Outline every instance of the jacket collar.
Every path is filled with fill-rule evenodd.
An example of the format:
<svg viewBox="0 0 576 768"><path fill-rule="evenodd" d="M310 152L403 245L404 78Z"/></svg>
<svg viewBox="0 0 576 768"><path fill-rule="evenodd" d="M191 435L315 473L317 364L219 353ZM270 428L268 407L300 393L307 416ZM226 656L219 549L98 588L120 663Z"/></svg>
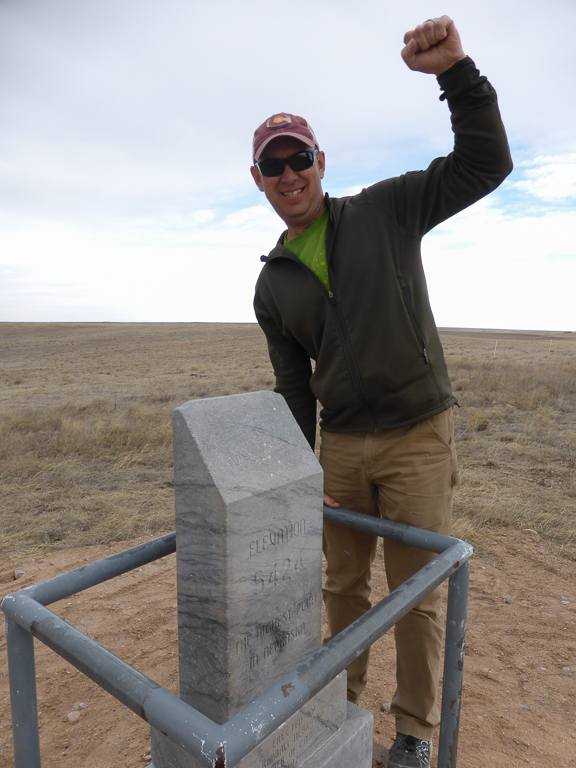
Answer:
<svg viewBox="0 0 576 768"><path fill-rule="evenodd" d="M341 213L345 200L338 198L331 198L327 192L324 196L325 205L329 214L328 231L327 236L329 240L332 240L332 233L336 231L340 218ZM275 247L272 249L268 255L262 255L259 259L263 262L267 262L272 259L278 257L289 258L298 260L294 253L284 246L284 241L287 230L284 230L280 236Z"/></svg>

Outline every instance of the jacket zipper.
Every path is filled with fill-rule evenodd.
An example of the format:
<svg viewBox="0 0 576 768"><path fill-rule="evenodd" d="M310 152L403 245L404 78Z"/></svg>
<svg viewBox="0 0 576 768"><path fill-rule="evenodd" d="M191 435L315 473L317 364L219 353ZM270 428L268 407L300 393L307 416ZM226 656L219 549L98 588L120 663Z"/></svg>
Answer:
<svg viewBox="0 0 576 768"><path fill-rule="evenodd" d="M329 298L335 314L341 337L343 344L345 358L351 375L353 384L358 397L371 414L373 423L373 431L377 432L376 414L365 392L359 371L356 365L349 336L346 325L335 296L332 291L329 291Z"/></svg>
<svg viewBox="0 0 576 768"><path fill-rule="evenodd" d="M422 353L425 363L428 367L430 375L437 389L440 397L442 393L431 365L426 346L426 339L417 321L408 290L407 284L404 277L401 275L399 279L403 296L405 306L407 310L413 329L421 347Z"/></svg>
<svg viewBox="0 0 576 768"><path fill-rule="evenodd" d="M357 366L356 366L348 333L344 319L340 311L336 297L332 289L327 289L317 275L304 264L296 255L289 251L288 254L278 254L272 258L285 258L299 263L303 269L307 270L313 277L316 281L321 291L327 295L328 300L334 311L344 350L345 357L352 380L354 388L359 399L372 415L373 425L373 431L376 432L376 414L365 392ZM329 269L329 282L333 286L333 274L330 274L330 267Z"/></svg>
<svg viewBox="0 0 576 768"><path fill-rule="evenodd" d="M411 324L414 330L416 336L421 347L422 353L426 364L429 365L430 363L426 347L426 342L425 337L419 326L413 309L405 279L401 275L399 279L405 306L409 316Z"/></svg>
<svg viewBox="0 0 576 768"><path fill-rule="evenodd" d="M365 391L359 371L355 361L348 331L333 290L329 290L328 295L335 314L343 345L345 357L352 380L353 385L359 399L371 414L373 423L373 432L377 432L377 424L376 413ZM335 232L336 228L334 221L334 214L327 201L329 213L329 225L327 232L326 252L330 286L334 286L334 276L331 269L331 258ZM327 237L330 232L330 238ZM329 230L331 225L332 231Z"/></svg>

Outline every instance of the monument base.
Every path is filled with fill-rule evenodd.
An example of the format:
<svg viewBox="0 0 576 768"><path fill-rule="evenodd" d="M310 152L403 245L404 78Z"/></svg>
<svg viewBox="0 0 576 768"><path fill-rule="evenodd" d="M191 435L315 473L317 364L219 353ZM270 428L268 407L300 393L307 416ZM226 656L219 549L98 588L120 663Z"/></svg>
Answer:
<svg viewBox="0 0 576 768"><path fill-rule="evenodd" d="M371 713L346 701L346 676L343 672L237 764L234 768L349 768L353 765L357 768L371 768L373 743L373 717ZM201 762L156 730L151 729L153 768L199 768Z"/></svg>
<svg viewBox="0 0 576 768"><path fill-rule="evenodd" d="M313 755L306 762L302 764L301 768L351 768L372 768L373 740L373 715L368 711L347 701L347 719L338 731ZM277 768L292 768L291 764L288 763Z"/></svg>

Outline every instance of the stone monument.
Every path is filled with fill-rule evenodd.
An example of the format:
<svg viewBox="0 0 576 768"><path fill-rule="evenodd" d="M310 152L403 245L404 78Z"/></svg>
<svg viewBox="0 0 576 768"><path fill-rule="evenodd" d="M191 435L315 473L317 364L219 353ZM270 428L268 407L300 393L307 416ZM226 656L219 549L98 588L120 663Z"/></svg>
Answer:
<svg viewBox="0 0 576 768"><path fill-rule="evenodd" d="M175 479L180 698L216 722L222 724L307 658L321 645L322 515L322 469L281 396L269 391L191 401L174 410L174 467ZM350 768L371 768L372 715L346 702L346 680L344 671L239 763L239 768ZM199 761L154 729L152 733L153 768L195 768Z"/></svg>

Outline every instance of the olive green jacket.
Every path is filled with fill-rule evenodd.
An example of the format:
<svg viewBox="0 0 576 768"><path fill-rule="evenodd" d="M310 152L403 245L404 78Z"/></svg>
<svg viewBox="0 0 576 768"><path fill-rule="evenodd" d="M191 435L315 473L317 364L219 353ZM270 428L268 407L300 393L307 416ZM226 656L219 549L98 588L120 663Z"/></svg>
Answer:
<svg viewBox="0 0 576 768"><path fill-rule="evenodd" d="M479 73L468 57L437 78L450 107L455 144L449 157L435 159L427 169L384 180L348 198L324 198L329 211L327 254L331 290L327 291L315 274L282 244L284 234L267 257L256 286L254 305L257 319L265 334L276 379L275 390L283 395L310 444L314 446L316 427L316 401L321 402L321 427L330 432L376 432L417 422L445 410L456 402L452 393L443 351L429 302L421 255L421 237L435 226L494 190L512 170L511 156L493 88Z"/></svg>

